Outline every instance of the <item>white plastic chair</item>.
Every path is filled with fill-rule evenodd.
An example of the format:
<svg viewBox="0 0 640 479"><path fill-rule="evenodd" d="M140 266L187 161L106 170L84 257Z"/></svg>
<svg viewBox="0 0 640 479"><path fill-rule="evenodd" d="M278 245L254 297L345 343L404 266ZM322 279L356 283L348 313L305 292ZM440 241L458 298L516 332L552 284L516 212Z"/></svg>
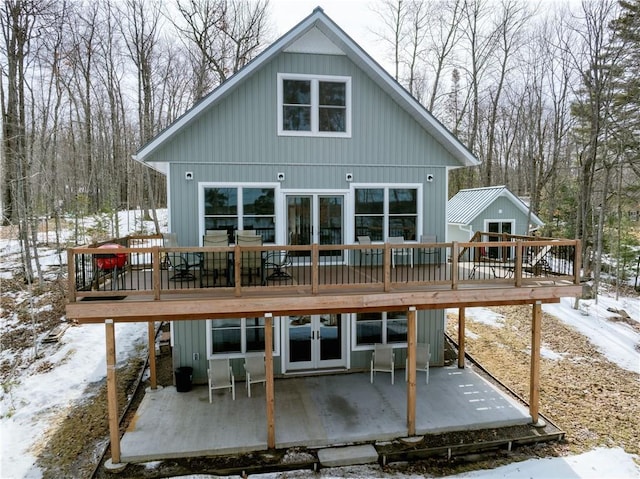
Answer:
<svg viewBox="0 0 640 479"><path fill-rule="evenodd" d="M209 402L212 403L212 393L214 389L231 389L233 401L235 398L235 381L228 357L224 359L213 359L209 360L208 376L209 390Z"/></svg>
<svg viewBox="0 0 640 479"><path fill-rule="evenodd" d="M392 267L395 268L396 256L400 256L408 259L411 267L413 268L414 264L413 259L413 249L409 248L396 247L392 247ZM388 237L388 242L393 245L404 244L404 238L400 236L401 237Z"/></svg>
<svg viewBox="0 0 640 479"><path fill-rule="evenodd" d="M430 345L427 343L420 343L416 345L416 371L424 371L426 374L426 385L429 381L429 373L430 351ZM405 362L405 381L409 380L408 379L408 358Z"/></svg>
<svg viewBox="0 0 640 479"><path fill-rule="evenodd" d="M265 361L263 356L246 356L244 366L246 374L246 385L248 397L251 397L251 384L262 382L266 387L266 380Z"/></svg>
<svg viewBox="0 0 640 479"><path fill-rule="evenodd" d="M391 384L394 384L394 353L391 345L381 344L376 343L374 346L374 351L372 352L370 370L370 380L373 384L375 372L389 372L391 375Z"/></svg>

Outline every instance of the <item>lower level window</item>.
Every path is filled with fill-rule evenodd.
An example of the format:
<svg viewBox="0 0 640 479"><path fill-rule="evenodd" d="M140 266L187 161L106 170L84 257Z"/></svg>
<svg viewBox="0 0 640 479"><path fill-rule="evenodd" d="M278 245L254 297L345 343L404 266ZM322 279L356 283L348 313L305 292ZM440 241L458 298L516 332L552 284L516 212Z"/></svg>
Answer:
<svg viewBox="0 0 640 479"><path fill-rule="evenodd" d="M376 343L391 344L402 344L407 342L407 317L406 312L372 312L370 313L358 313L355 317L355 346L368 346Z"/></svg>
<svg viewBox="0 0 640 479"><path fill-rule="evenodd" d="M210 343L209 355L222 354L228 355L239 354L243 354L249 352L261 352L265 351L265 321L263 317L255 318L227 319L207 320L207 327L210 332ZM271 350L276 351L275 345L277 322L274 322L274 343Z"/></svg>

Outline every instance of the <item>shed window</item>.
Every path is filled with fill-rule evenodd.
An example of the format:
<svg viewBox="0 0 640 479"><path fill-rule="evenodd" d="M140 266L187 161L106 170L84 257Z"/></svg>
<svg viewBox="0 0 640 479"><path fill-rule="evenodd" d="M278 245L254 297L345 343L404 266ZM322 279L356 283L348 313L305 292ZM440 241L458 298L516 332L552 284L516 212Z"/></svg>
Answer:
<svg viewBox="0 0 640 479"><path fill-rule="evenodd" d="M282 136L330 136L349 137L351 128L351 79L346 77L278 74L278 134Z"/></svg>

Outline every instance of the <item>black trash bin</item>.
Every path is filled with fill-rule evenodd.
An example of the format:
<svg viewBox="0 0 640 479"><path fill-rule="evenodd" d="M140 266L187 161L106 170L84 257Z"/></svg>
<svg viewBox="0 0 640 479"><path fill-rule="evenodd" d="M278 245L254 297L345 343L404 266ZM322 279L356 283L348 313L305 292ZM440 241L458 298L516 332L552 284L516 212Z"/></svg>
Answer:
<svg viewBox="0 0 640 479"><path fill-rule="evenodd" d="M192 386L192 377L193 367L180 367L175 370L176 388L177 392L187 392L191 390Z"/></svg>

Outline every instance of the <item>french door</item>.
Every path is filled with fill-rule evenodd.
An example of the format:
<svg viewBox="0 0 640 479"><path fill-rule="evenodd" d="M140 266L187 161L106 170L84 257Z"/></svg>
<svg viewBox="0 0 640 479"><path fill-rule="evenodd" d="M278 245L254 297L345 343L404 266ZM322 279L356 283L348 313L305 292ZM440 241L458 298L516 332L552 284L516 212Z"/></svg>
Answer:
<svg viewBox="0 0 640 479"><path fill-rule="evenodd" d="M316 243L323 245L335 245L344 244L344 195L319 194L286 195L287 227L287 245L309 245ZM319 256L324 257L330 256L342 258L342 251L321 251ZM295 252L299 256L310 256L310 251Z"/></svg>
<svg viewBox="0 0 640 479"><path fill-rule="evenodd" d="M285 354L287 370L308 370L328 368L346 367L346 329L347 320L342 318L342 314L322 314L320 315L311 315L289 316L285 330Z"/></svg>
<svg viewBox="0 0 640 479"><path fill-rule="evenodd" d="M512 234L513 230L513 221L488 221L486 224L488 232L493 233ZM489 247L489 257L504 260L512 259L514 253L513 248L507 247ZM488 237L490 242L503 241L500 237L492 235Z"/></svg>

